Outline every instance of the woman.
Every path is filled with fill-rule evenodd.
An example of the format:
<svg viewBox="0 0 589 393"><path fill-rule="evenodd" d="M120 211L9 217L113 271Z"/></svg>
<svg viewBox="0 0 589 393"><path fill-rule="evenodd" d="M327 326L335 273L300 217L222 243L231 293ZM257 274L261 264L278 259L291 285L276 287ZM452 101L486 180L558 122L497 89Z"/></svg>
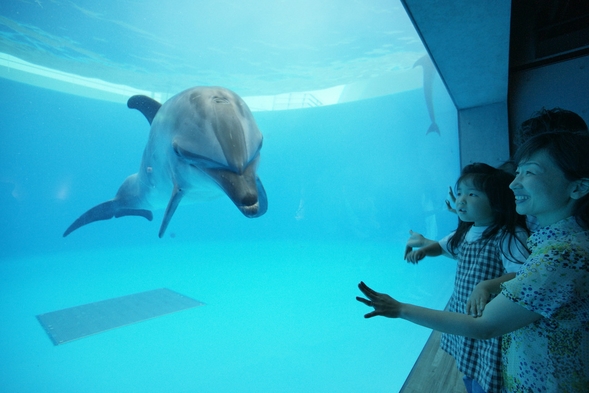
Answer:
<svg viewBox="0 0 589 393"><path fill-rule="evenodd" d="M521 147L515 157L518 167L517 176L510 186L514 193L518 214L535 216L540 227L527 242L532 253L515 278L503 284L501 293L486 306L482 315L477 318L463 314L433 310L399 302L387 295L375 292L363 283L358 286L368 299L357 297L358 301L375 308L364 317L382 316L404 319L442 332L481 339L503 336L503 370L504 392L589 392L589 135L559 132L542 134L532 138Z"/></svg>

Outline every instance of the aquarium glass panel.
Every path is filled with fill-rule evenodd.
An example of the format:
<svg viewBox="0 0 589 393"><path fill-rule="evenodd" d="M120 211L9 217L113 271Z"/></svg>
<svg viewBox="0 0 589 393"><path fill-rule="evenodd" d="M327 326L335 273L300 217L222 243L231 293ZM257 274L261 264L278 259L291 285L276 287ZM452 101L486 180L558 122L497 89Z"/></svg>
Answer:
<svg viewBox="0 0 589 393"><path fill-rule="evenodd" d="M410 230L438 240L456 228L457 218L444 204L460 170L456 109L399 1L249 1L3 1L0 7L0 218L0 315L0 362L0 385L5 392L17 392L398 392L432 331L398 320L362 317L370 309L355 300L360 280L403 301L443 310L452 292L455 260L440 256L409 265L403 258ZM166 288L207 305L150 319L55 346L36 315Z"/></svg>

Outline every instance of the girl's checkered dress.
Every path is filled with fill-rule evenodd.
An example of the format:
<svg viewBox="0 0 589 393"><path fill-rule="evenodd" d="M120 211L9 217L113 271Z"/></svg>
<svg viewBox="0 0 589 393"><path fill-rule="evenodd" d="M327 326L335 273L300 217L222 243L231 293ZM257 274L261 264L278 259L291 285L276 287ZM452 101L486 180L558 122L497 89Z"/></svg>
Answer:
<svg viewBox="0 0 589 393"><path fill-rule="evenodd" d="M454 312L465 314L465 305L474 288L479 282L499 277L506 273L502 262L501 249L501 230L495 236L489 239L480 238L473 242L463 241L457 251L456 258L458 262L453 295L450 300L448 310ZM485 340L480 340L447 334L443 334L441 340L441 348L447 352L455 358L458 369L467 376L477 381L487 393L501 393L501 337Z"/></svg>

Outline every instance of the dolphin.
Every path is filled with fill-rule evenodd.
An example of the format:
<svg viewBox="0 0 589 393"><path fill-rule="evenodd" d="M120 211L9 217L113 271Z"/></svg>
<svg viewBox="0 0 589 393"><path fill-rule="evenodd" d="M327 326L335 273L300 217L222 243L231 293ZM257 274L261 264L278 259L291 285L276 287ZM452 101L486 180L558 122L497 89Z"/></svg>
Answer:
<svg viewBox="0 0 589 393"><path fill-rule="evenodd" d="M259 163L263 137L246 103L234 92L222 87L194 87L175 95L162 105L149 97L140 95L131 97L126 104L129 108L139 110L146 118L151 126L149 137L138 172L127 177L118 190L115 197L88 210L70 225L64 233L64 237L80 227L96 221L125 216L141 216L151 221L153 217L152 210L166 208L159 232L159 238L163 236L173 215L182 200L192 202L226 194L244 215L251 218L263 215L267 209L267 195L256 172Z"/></svg>
<svg viewBox="0 0 589 393"><path fill-rule="evenodd" d="M414 64L412 68L419 66L423 67L423 87L426 104L428 112L431 122L431 124L426 133L426 135L433 132L434 133L441 134L438 125L436 124L433 103L433 80L435 76L435 69L430 57L426 54L417 60Z"/></svg>

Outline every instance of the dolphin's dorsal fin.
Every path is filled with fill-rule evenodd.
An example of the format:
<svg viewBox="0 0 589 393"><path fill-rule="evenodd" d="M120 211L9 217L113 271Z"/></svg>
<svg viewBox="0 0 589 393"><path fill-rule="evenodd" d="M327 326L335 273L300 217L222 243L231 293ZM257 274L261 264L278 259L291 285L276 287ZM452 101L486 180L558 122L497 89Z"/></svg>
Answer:
<svg viewBox="0 0 589 393"><path fill-rule="evenodd" d="M159 238L162 238L173 215L184 195L183 191L178 186L174 186L171 197L167 206L161 226L158 234Z"/></svg>
<svg viewBox="0 0 589 393"><path fill-rule="evenodd" d="M133 109L137 109L145 116L149 123L151 125L154 118L158 111L161 106L161 104L155 100L149 97L142 95L137 95L130 97L127 103L128 108Z"/></svg>

